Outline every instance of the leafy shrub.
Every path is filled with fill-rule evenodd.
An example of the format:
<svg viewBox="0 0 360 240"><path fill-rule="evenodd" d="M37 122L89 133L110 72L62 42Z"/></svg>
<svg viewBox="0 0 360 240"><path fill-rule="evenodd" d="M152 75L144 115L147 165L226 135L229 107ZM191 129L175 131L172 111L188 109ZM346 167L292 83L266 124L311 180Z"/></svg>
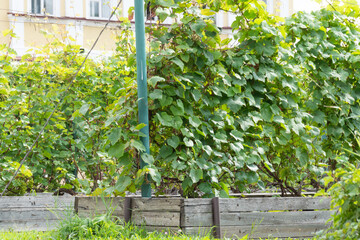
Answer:
<svg viewBox="0 0 360 240"><path fill-rule="evenodd" d="M295 195L300 195L303 188L321 187L320 179L327 165L336 166L335 153L344 146L350 147L354 140L347 128L358 129L354 114L359 110L357 104L359 85L355 73L360 70L351 64L358 63L356 43L360 38L356 25L347 17L335 12L323 10L309 14L300 12L290 18L281 27L275 17L268 16L262 6L257 4L248 4L244 1L236 6L217 2L224 9L229 9L245 17L237 17L232 26L235 31L234 47L227 48L229 42L221 40L219 30L208 16L199 16L194 4L181 4L170 7L172 16L181 11L180 22L168 27L154 25L147 30L153 35L152 50L149 55L150 113L151 146L155 159L148 163L155 164L161 175L161 185L166 186L176 185L182 189L184 195L192 197L200 196L209 197L216 195L226 197L230 189L237 191L260 189L274 185L284 192L288 191ZM215 4L209 7L215 12L220 7ZM334 60L333 56L335 50L341 54ZM343 38L336 37L341 33L349 33ZM247 21L247 14L256 18ZM335 74L341 69L341 74Z"/></svg>
<svg viewBox="0 0 360 240"><path fill-rule="evenodd" d="M324 179L325 185L330 187L326 192L332 197L331 206L336 212L332 217L332 226L326 231L319 234L319 239L327 239L331 240L340 239L360 239L360 168L359 154L352 151L346 150L349 153L356 156L357 160L353 163L349 162L348 157L342 156L338 157L341 164L339 164L337 169L333 172L328 172L327 176ZM323 189L320 193L324 193ZM359 146L360 148L360 142L358 141Z"/></svg>
<svg viewBox="0 0 360 240"><path fill-rule="evenodd" d="M87 62L48 125L44 134L29 157L27 165L33 173L34 187L37 191L50 191L60 187L74 188L87 194L124 195L126 191L136 192L149 174L157 187L156 194L163 194L168 188L178 188L183 196L196 197L228 196L230 190L242 192L273 187L299 195L304 188L323 186L320 180L327 166L335 169L337 152L344 147L351 149L355 140L350 132L358 128L360 86L358 82L360 67L358 43L360 39L358 28L351 18L332 11L323 10L311 13L298 13L283 22L268 14L262 1L243 0L236 4L231 1L208 1L208 9L204 9L202 4L187 0L174 3L152 0L161 21L170 16L179 20L170 26L157 24L148 25L149 43L148 63L151 155L143 155L148 166L141 170L139 164L139 153L145 150L139 139L143 125L137 125L137 103L134 38L129 21L125 19L119 32L117 53L111 58ZM25 55L14 65L15 52L2 44L0 85L1 89L0 104L0 162L19 161L37 135L56 103L60 99L74 73L84 59L79 46L66 44L54 40L35 55ZM238 14L232 25L234 37L225 39L213 21L213 14L221 9ZM82 177L76 180L74 172Z"/></svg>
<svg viewBox="0 0 360 240"><path fill-rule="evenodd" d="M33 175L31 171L28 167L23 165L20 169L19 173L18 174L9 186L6 195L22 195L27 192L31 190L33 187ZM0 194L4 189L6 185L10 180L13 176L15 172L19 167L21 165L17 162L9 161L5 162L0 162Z"/></svg>
<svg viewBox="0 0 360 240"><path fill-rule="evenodd" d="M127 67L127 60L132 53L133 45L129 23L124 23L119 39L118 53L115 58L98 61L88 60L76 79L56 112L27 160L27 165L33 173L34 187L35 191L52 191L59 188L75 188L88 194L100 188L109 188L107 192L123 193L128 187L135 191L135 184L130 185L132 176L136 176L138 169L136 162L131 161L137 154L137 148L143 147L138 140L139 129L136 119L137 113L135 84L132 80L134 76L134 66ZM3 67L0 74L1 84L0 113L0 162L4 164L10 159L14 162L19 162L34 140L57 102L62 96L74 74L84 59L79 46L64 43L52 38L48 33L49 44L40 49L33 55L28 54L23 56L19 62L15 62L16 53L6 45L2 45L0 59ZM82 179L76 179L75 174L79 175ZM9 180L4 178L4 183ZM97 190L97 194L103 191Z"/></svg>

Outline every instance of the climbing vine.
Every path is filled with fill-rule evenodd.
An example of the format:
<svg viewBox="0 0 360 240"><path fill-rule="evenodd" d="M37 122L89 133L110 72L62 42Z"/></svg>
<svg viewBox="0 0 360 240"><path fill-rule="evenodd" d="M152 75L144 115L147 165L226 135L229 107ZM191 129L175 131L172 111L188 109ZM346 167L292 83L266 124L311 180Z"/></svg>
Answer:
<svg viewBox="0 0 360 240"><path fill-rule="evenodd" d="M147 27L148 41L148 75L151 154L143 156L148 168L139 169L139 153L145 149L139 140L141 125L137 124L137 102L134 40L129 20L124 19L119 32L117 50L112 58L87 62L61 106L54 116L26 165L33 173L26 175L25 186L31 180L31 188L40 191L70 188L89 194L107 194L124 195L126 191L135 192L146 179L146 174L151 176L156 194L164 194L170 189L178 189L183 196L194 197L228 196L230 191L237 192L276 189L296 195L309 188L325 188L322 178L325 171L334 169L340 164L336 157L344 148L353 150L355 141L352 132L359 129L359 32L353 15L347 16L336 11L324 9L313 13L297 13L285 20L268 14L262 1L223 1L157 0L150 3L158 19ZM24 55L19 62L14 62L16 53L3 44L1 57L0 126L0 162L5 163L18 162L33 140L62 92L66 89L69 78L84 58L78 46L53 41L38 55ZM219 10L236 14L236 19L232 24L232 36L225 36L214 22L214 16ZM168 18L174 18L174 23L170 25L160 24ZM1 173L2 183L8 181L7 175ZM350 157L348 161L357 161Z"/></svg>

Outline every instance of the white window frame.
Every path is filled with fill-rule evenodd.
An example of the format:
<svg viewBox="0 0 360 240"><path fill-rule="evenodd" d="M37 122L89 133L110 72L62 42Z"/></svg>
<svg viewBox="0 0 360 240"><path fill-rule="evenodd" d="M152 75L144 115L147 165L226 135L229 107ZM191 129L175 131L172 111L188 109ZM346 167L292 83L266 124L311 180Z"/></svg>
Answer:
<svg viewBox="0 0 360 240"><path fill-rule="evenodd" d="M270 14L274 14L274 0L267 0L265 1L267 5L267 10Z"/></svg>
<svg viewBox="0 0 360 240"><path fill-rule="evenodd" d="M44 6L45 0L40 0L42 8L41 9L41 13L33 13L32 10L32 0L28 0L27 3L28 9L28 13L32 15L43 15L56 16L60 16L60 1L58 0L52 0L53 2L53 13L51 14L44 11Z"/></svg>
<svg viewBox="0 0 360 240"><path fill-rule="evenodd" d="M216 20L215 22L217 27L222 28L224 27L224 13L223 11L219 11L219 12L215 14L215 18Z"/></svg>
<svg viewBox="0 0 360 240"><path fill-rule="evenodd" d="M290 5L289 0L281 0L280 3L281 4L280 7L280 17L289 17L290 15Z"/></svg>
<svg viewBox="0 0 360 240"><path fill-rule="evenodd" d="M108 16L102 16L102 7L103 7L101 3L102 3L102 0L87 0L86 5L86 17L90 19L100 19L107 20L110 16L113 9L113 1L111 0L106 0L106 4L108 4L110 9L110 12ZM91 8L90 6L91 2L98 2L99 4L99 16L100 17L92 16L91 12Z"/></svg>
<svg viewBox="0 0 360 240"><path fill-rule="evenodd" d="M77 0L66 0L65 3L65 16L74 18L79 17L85 17L84 14L84 10L83 12L84 6L83 1Z"/></svg>

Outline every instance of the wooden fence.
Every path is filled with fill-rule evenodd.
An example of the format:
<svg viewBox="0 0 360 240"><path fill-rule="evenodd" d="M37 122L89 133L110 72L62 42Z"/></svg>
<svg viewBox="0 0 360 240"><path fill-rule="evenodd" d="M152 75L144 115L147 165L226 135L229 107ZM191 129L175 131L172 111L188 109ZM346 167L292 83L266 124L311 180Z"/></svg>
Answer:
<svg viewBox="0 0 360 240"><path fill-rule="evenodd" d="M0 230L7 230L11 229L16 231L31 230L37 230L44 231L54 229L63 218L70 217L75 212L82 217L86 217L98 215L111 211L113 215L126 222L130 221L136 225L141 225L150 230L182 231L187 234L206 234L211 232L216 237L242 237L247 235L251 238L282 237L296 237L300 238L311 237L318 231L329 226L328 220L333 213L330 209L330 198L296 197L276 197L256 195L252 197L223 199L216 198L210 199L185 199L178 197L144 199L139 197L117 197L109 198L89 197L55 196L42 194L37 196L9 197L0 197Z"/></svg>
<svg viewBox="0 0 360 240"><path fill-rule="evenodd" d="M58 226L59 221L72 215L74 211L74 197L68 196L64 196L58 197L46 194L41 194L37 196L10 196L0 197L0 230L8 230L21 231L30 230L45 231L53 229Z"/></svg>
<svg viewBox="0 0 360 240"><path fill-rule="evenodd" d="M109 209L113 209L113 215L125 221L130 221L137 225L143 225L149 230L183 231L184 233L197 235L211 232L217 237L242 237L246 235L252 238L281 237L312 237L316 232L329 226L328 220L333 212L329 210L330 208L330 198L314 198L310 197L302 198L288 197L280 198L268 197L264 198L198 199L166 198L155 198L151 199L133 198L111 198L103 200L99 198L77 197L75 203L76 212L81 216L88 216L105 213Z"/></svg>

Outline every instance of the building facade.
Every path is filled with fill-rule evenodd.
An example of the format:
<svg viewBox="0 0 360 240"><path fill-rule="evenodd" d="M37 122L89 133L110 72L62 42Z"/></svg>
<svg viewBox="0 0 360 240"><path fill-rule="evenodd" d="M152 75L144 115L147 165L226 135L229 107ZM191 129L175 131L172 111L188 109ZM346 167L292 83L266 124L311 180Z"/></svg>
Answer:
<svg viewBox="0 0 360 240"><path fill-rule="evenodd" d="M49 32L54 36L63 40L68 39L86 49L90 48L109 17L113 8L117 5L118 0L0 0L0 32L8 29L12 29L16 36L15 38L0 35L0 44L4 43L8 44L17 51L18 55L22 55L28 50L46 44L49 40L45 37L44 32ZM118 22L118 17L113 17L108 29L103 34L99 42L95 48L95 53L100 54L106 52L110 52L116 48L115 39ZM267 4L267 8L270 13L284 17L291 15L293 11L292 6L293 0L264 0ZM224 34L231 34L230 27L236 16L232 14L224 13L219 12L215 18L216 24L223 29ZM128 9L134 6L134 0L123 0L120 7L120 17L128 18ZM167 19L164 23L171 24L171 19Z"/></svg>

